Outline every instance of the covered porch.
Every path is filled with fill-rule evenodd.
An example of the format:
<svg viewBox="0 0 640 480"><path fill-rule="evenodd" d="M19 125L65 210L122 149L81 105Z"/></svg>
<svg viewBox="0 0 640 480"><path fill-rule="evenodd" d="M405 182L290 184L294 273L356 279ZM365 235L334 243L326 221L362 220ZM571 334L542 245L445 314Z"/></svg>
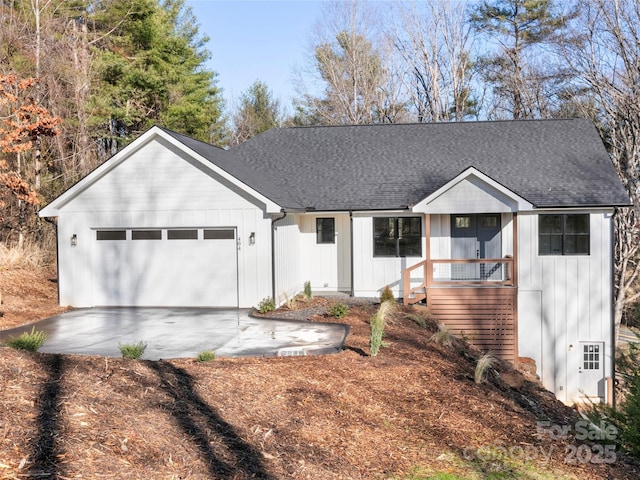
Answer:
<svg viewBox="0 0 640 480"><path fill-rule="evenodd" d="M506 216L497 214L466 215L451 215L451 248L448 256L459 257L469 256L474 258L431 258L434 252L443 253L439 248L431 246L433 242L442 242L440 235L431 237L432 214L425 214L426 259L405 269L403 273L403 304L425 303L436 320L445 324L452 334L464 338L481 351L489 352L499 358L513 362L517 361L517 241L517 214L507 215L507 226L496 225L493 218ZM473 230L469 237L456 237L456 222L469 224L468 228ZM483 232L482 220L496 228L494 234ZM501 247L503 237L508 237L512 243L506 247ZM505 255L496 255L500 251L508 251ZM472 228L474 223L478 223L476 229ZM442 222L440 217L434 223Z"/></svg>
<svg viewBox="0 0 640 480"><path fill-rule="evenodd" d="M470 168L412 209L424 213L425 237L425 255L422 261L402 270L403 304L425 303L436 320L445 324L451 333L464 338L481 351L489 352L499 358L516 362L518 357L517 319L518 277L518 210L528 208L528 203L477 170Z"/></svg>

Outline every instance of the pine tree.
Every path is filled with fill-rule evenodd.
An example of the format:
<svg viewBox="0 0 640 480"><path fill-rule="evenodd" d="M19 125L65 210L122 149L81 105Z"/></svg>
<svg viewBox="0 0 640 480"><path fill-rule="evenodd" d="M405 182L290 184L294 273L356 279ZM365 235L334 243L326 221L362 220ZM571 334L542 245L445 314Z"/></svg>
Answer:
<svg viewBox="0 0 640 480"><path fill-rule="evenodd" d="M97 64L100 77L93 96L99 124L103 131L102 144L106 154L111 154L123 143L156 123L203 140L218 144L224 141L221 91L215 86L215 73L202 68L209 54L203 47L207 39L199 36L196 23L190 10L184 7L184 0L166 0L160 5L154 0L113 0L105 4L106 8L93 16L98 30L102 32L113 31L99 43Z"/></svg>
<svg viewBox="0 0 640 480"><path fill-rule="evenodd" d="M233 117L234 129L234 137L233 142L237 144L241 143L252 137L279 125L281 120L280 105L278 99L273 99L273 95L266 84L258 80L242 95L239 107Z"/></svg>
<svg viewBox="0 0 640 480"><path fill-rule="evenodd" d="M556 11L553 0L495 0L491 3L484 1L474 9L470 17L470 22L479 34L496 43L498 47L496 53L481 57L477 61L477 67L484 82L492 88L493 98L493 112L488 116L509 117L516 119L533 118L547 115L551 108L547 101L551 95L548 87L555 82L561 83L564 79L560 70L554 68L548 56L544 67L534 60L535 55L542 56L542 51L537 47L553 41L574 14L564 15Z"/></svg>

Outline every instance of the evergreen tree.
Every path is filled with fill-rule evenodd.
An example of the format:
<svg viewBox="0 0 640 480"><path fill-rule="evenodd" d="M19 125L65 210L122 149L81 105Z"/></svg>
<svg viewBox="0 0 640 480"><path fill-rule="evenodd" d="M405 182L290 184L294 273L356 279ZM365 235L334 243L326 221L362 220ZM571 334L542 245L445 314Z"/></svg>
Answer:
<svg viewBox="0 0 640 480"><path fill-rule="evenodd" d="M521 119L548 116L553 107L549 102L555 86L560 86L565 79L562 71L554 66L554 62L547 55L544 66L533 58L543 55L542 50L537 47L554 41L574 14L564 15L556 10L552 0L495 0L490 3L486 1L478 5L472 12L470 19L471 24L480 35L487 37L498 45L497 51L493 54L481 57L477 61L478 70L485 83L492 89L493 99L491 117Z"/></svg>
<svg viewBox="0 0 640 480"><path fill-rule="evenodd" d="M267 85L257 79L241 97L239 108L233 116L234 132L234 137L233 142L236 144L242 143L252 137L279 125L281 121L280 105L278 100L274 99Z"/></svg>
<svg viewBox="0 0 640 480"><path fill-rule="evenodd" d="M96 120L102 129L101 142L106 154L112 154L123 143L156 123L203 140L219 144L224 141L221 91L215 86L215 73L202 68L209 55L203 46L207 39L199 35L196 23L190 10L184 7L184 0L166 0L159 4L154 0L112 0L102 4L105 8L91 16L99 32L111 32L98 43L97 64L99 75L93 98L97 113Z"/></svg>

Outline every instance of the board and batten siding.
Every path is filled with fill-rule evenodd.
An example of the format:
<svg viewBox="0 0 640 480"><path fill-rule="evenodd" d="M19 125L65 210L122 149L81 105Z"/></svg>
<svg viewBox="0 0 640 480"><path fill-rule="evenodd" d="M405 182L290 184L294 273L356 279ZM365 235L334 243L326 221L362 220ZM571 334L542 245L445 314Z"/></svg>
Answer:
<svg viewBox="0 0 640 480"><path fill-rule="evenodd" d="M538 215L531 212L521 212L518 216L519 248L518 253L519 291L518 301L519 335L519 353L521 357L531 357L536 361L538 373L544 385L562 401L568 403L580 400L578 381L578 369L581 356L580 342L604 342L605 377L612 374L611 342L612 302L612 236L610 211L590 212L590 255L577 255L565 256L553 255L539 256L538 251ZM589 213L584 211L570 212L550 212L551 213Z"/></svg>
<svg viewBox="0 0 640 480"><path fill-rule="evenodd" d="M354 295L358 297L379 297L386 285L390 286L396 298L402 297L402 273L406 268L414 265L424 260L426 248L424 221L423 215L422 236L422 257L374 257L373 252L373 219L372 215L353 213L353 263L354 277L353 281ZM391 214L379 214L385 217L401 216L403 215ZM422 216L418 214L404 216Z"/></svg>
<svg viewBox="0 0 640 480"><path fill-rule="evenodd" d="M300 215L299 220L301 236L301 273L303 280L311 282L312 290L320 292L335 291L350 292L351 286L351 265L350 254L351 250L350 237L350 219L348 213L320 213ZM333 218L335 227L334 243L317 243L316 220L319 218Z"/></svg>
<svg viewBox="0 0 640 480"><path fill-rule="evenodd" d="M264 207L240 189L204 170L197 163L162 139L156 139L143 146L60 208L59 219L60 304L81 307L93 306L93 286L95 281L91 267L94 254L96 228L182 228L226 227L236 229L238 241L238 302L241 307L255 306L260 299L270 295L271 280L270 247L270 218L264 214ZM251 246L248 240L251 232L255 232L256 244ZM77 235L77 246L70 247L70 237Z"/></svg>
<svg viewBox="0 0 640 480"><path fill-rule="evenodd" d="M280 220L281 215L272 217L277 219L274 225L275 257L275 302L279 305L285 303L288 298L292 298L302 289L304 281L301 274L301 238L297 214L289 214Z"/></svg>

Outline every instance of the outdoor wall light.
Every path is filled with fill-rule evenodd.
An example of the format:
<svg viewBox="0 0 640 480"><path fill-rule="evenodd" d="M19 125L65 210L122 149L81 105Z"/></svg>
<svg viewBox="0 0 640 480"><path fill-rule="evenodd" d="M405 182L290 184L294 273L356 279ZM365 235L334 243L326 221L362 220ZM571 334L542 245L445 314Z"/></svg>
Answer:
<svg viewBox="0 0 640 480"><path fill-rule="evenodd" d="M70 243L72 247L78 246L77 245L77 236L78 235L74 234L71 236Z"/></svg>
<svg viewBox="0 0 640 480"><path fill-rule="evenodd" d="M255 243L255 232L251 232L249 238L249 245L254 245Z"/></svg>

